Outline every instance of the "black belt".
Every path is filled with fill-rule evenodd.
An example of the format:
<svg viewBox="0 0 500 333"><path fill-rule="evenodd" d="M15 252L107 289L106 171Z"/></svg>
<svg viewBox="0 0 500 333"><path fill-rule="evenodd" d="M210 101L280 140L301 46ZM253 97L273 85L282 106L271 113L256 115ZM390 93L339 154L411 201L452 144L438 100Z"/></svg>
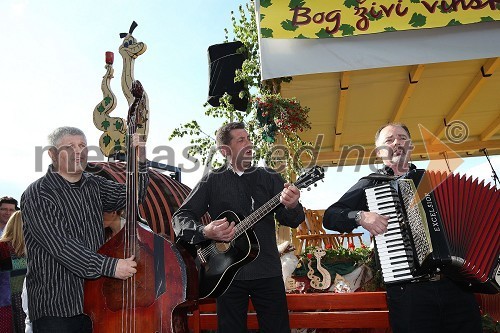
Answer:
<svg viewBox="0 0 500 333"><path fill-rule="evenodd" d="M443 273L439 273L435 272L437 273L432 273L420 276L411 281L412 282L433 282L440 281L444 279L445 279L445 275Z"/></svg>
<svg viewBox="0 0 500 333"><path fill-rule="evenodd" d="M429 276L429 281L431 281L431 282L443 280L445 277L446 276L442 273L434 273Z"/></svg>

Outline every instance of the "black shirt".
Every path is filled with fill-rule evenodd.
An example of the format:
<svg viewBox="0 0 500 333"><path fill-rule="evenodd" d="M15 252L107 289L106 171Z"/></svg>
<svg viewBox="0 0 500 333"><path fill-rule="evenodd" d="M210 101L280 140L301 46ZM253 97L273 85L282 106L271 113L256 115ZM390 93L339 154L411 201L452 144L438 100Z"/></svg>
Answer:
<svg viewBox="0 0 500 333"><path fill-rule="evenodd" d="M244 217L260 207L283 190L284 180L280 175L271 169L250 167L241 176L226 166L205 175L192 191L178 211L173 216L173 227L177 237L191 244L196 244L206 240L202 234L203 224L199 221L203 215L208 212L212 220L216 220L218 216L226 210L230 210ZM280 276L282 275L281 264L276 242L275 217L280 224L296 228L304 219L303 207L299 204L293 209L288 210L281 203L280 205L254 225L253 229L259 242L260 250L257 258L240 269L235 278L239 280L248 280Z"/></svg>
<svg viewBox="0 0 500 333"><path fill-rule="evenodd" d="M325 212L323 219L323 224L324 228L340 232L350 232L358 226L355 221L353 212L361 211L368 211L365 189L369 187L383 183L385 181L381 179L379 180L371 178L363 177L353 186L335 203L330 206ZM379 175L393 176L394 174L393 170L390 167L386 166L376 172ZM417 168L411 164L408 170L413 170Z"/></svg>

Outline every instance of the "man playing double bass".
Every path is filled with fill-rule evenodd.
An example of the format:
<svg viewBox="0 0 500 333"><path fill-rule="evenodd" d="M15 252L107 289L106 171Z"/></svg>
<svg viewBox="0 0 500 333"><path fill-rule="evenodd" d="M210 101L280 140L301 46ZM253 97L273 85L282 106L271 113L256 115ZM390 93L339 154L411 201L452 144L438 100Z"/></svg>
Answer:
<svg viewBox="0 0 500 333"><path fill-rule="evenodd" d="M89 318L83 314L83 288L84 280L105 276L125 280L133 276L137 266L133 256L123 259L109 257L96 253L104 242L103 213L123 209L126 204L126 184L119 184L91 174L84 171L87 164L87 144L85 135L80 129L72 127L60 127L49 135L49 155L52 161L46 174L28 187L21 198L28 263L27 285L29 313L33 324L33 333L51 332L82 333L92 332L92 324ZM141 201L145 198L146 190L149 180L146 163L145 147L139 136L135 134L132 139L132 147L139 147L139 194Z"/></svg>

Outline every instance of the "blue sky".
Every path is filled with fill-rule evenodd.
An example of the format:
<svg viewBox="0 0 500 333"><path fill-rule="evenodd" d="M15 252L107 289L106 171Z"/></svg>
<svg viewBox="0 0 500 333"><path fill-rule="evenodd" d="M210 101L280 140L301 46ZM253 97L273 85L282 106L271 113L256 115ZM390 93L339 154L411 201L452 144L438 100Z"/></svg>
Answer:
<svg viewBox="0 0 500 333"><path fill-rule="evenodd" d="M132 35L148 45L148 50L135 61L135 78L140 80L148 94L150 106L150 127L147 152L159 146L171 146L175 152L162 162L186 168L183 174L183 182L192 188L199 179L203 171L190 172L195 166L181 155L188 140L167 140L174 128L193 119L200 120L207 133L213 133L220 123L205 117L203 105L208 94L208 68L207 47L224 42L224 28L232 30L230 16L231 11L237 12L240 1L229 0L151 1L110 0L64 1L2 0L0 4L0 28L3 33L3 50L0 63L2 108L2 132L0 174L0 195L11 195L19 199L26 186L44 174L49 159L37 160L35 154L36 148L46 145L47 136L54 128L67 125L79 127L86 133L89 145L97 145L100 133L93 125L92 112L102 98L100 86L105 71L104 53L109 50L115 53L115 77L110 85L118 99L118 105L112 115L126 117L127 107L120 83L122 60L117 50L122 41L118 33L127 32L133 20L139 24ZM341 173L336 169L328 169L326 181L310 191L303 191L302 202L307 208L324 209L332 203L359 178L369 172L366 166L355 172L353 167L347 167ZM468 160L460 170L482 178L490 178L491 171L484 158L473 158ZM498 169L500 160L494 157L493 162Z"/></svg>
<svg viewBox="0 0 500 333"><path fill-rule="evenodd" d="M199 1L56 1L2 0L0 4L0 27L5 34L3 41L6 45L0 63L0 71L3 75L2 96L3 139L0 147L2 158L0 177L1 195L8 194L19 198L26 186L44 173L49 160L35 161L35 147L46 145L48 134L57 127L67 125L79 127L86 133L89 145L97 145L101 133L94 127L92 115L95 106L102 100L101 79L105 72L105 51L115 52L114 77L110 85L118 99L118 105L111 115L126 118L128 106L121 90L120 77L122 70L122 59L118 52L121 41L119 33L128 31L133 20L139 23L133 35L148 46L147 51L135 61L135 78L140 80L148 93L151 108L148 148L166 145L177 148L178 153L162 161L192 169L194 164L181 156L182 148L187 143L180 140L169 142L168 137L174 128L193 119L202 120L208 89L208 68L207 47L224 42L224 28L231 28L230 12L238 10L238 2L226 0ZM218 124L208 119L204 119L205 130L212 133ZM191 177L186 173L184 179L191 187L199 176Z"/></svg>

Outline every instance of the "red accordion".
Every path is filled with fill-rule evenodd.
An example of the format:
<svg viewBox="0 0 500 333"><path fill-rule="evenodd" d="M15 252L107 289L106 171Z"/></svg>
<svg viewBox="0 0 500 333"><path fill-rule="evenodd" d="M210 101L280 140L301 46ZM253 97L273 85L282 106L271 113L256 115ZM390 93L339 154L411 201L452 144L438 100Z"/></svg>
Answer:
<svg viewBox="0 0 500 333"><path fill-rule="evenodd" d="M468 284L474 292L485 293L497 293L500 289L500 274L499 270L500 254L499 192L493 185L489 185L472 178L458 175L416 169L411 171L405 176L366 190L369 209L384 215L390 215L388 233L375 237L378 254L381 259L382 273L385 283L391 283L415 279L439 270L452 279Z"/></svg>

